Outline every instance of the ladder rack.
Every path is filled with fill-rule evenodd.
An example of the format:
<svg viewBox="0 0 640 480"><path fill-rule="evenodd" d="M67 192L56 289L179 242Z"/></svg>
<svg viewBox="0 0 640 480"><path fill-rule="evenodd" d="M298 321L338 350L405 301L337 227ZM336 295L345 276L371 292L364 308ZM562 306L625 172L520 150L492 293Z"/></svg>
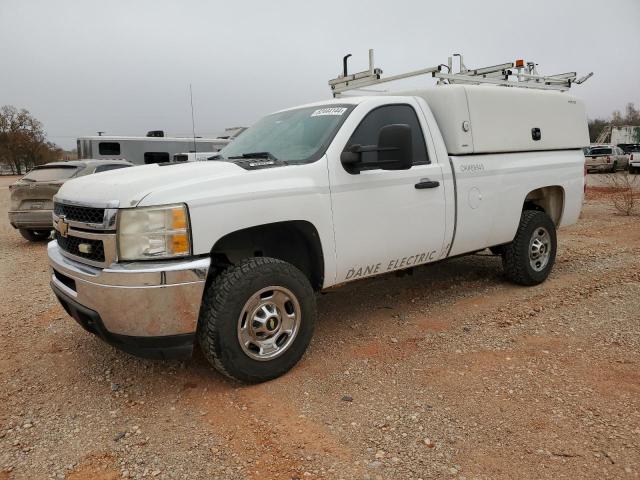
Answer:
<svg viewBox="0 0 640 480"><path fill-rule="evenodd" d="M603 144L608 142L606 141L610 141L610 137L612 132L612 128L611 125L606 125L608 126L604 127L598 136L595 142L595 144Z"/></svg>
<svg viewBox="0 0 640 480"><path fill-rule="evenodd" d="M428 75L438 79L438 84L492 84L513 87L566 91L574 84L581 84L593 75L592 72L578 79L576 71L546 76L538 74L535 63L521 60L475 69L470 69L465 66L462 55L456 54L448 58L447 64L443 64L392 76L382 78L382 69L374 67L374 56L373 49L369 49L369 69L353 74L348 74L347 62L351 54L346 55L343 59L343 73L336 78L328 81L334 97L351 90L361 90L368 87L417 76ZM453 73L453 57L459 57L459 72Z"/></svg>

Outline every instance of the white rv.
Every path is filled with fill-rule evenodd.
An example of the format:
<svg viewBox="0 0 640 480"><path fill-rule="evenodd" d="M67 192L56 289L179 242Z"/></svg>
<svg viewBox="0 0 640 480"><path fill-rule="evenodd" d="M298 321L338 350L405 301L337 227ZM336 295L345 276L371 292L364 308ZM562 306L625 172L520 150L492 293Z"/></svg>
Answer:
<svg viewBox="0 0 640 480"><path fill-rule="evenodd" d="M77 139L78 159L123 159L138 165L169 162L173 160L175 154L187 152L217 152L232 140L228 138L199 138L152 136L84 136Z"/></svg>

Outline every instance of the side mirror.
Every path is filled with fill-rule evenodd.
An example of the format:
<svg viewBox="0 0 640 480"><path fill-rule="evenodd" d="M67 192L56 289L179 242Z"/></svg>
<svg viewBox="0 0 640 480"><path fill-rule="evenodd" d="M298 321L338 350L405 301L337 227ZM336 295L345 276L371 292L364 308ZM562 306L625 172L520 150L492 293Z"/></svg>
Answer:
<svg viewBox="0 0 640 480"><path fill-rule="evenodd" d="M341 154L340 158L342 163L348 170L353 168L358 164L362 162L362 157L361 153L364 151L362 146L357 144L347 146Z"/></svg>
<svg viewBox="0 0 640 480"><path fill-rule="evenodd" d="M356 174L363 170L368 169L399 170L412 168L412 134L410 126L405 124L392 124L381 128L378 135L378 145L359 145L355 144L348 147L341 153L341 161L346 170L350 173ZM367 152L376 152L377 159L367 160L363 160L363 153Z"/></svg>

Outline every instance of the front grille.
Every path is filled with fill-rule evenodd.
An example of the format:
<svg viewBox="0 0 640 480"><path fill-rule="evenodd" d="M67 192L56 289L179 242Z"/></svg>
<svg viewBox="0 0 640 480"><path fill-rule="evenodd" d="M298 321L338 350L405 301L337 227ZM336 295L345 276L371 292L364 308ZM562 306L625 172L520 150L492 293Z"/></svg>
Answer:
<svg viewBox="0 0 640 480"><path fill-rule="evenodd" d="M86 207L69 205L56 202L54 205L54 212L57 216L64 215L67 220L96 224L102 224L104 220L104 215L105 209L103 208Z"/></svg>
<svg viewBox="0 0 640 480"><path fill-rule="evenodd" d="M98 262L105 262L105 257L104 246L102 240L97 240L81 238L70 236L64 237L56 230L55 237L60 248L65 251L73 255L90 260ZM79 249L80 244L85 244L89 246L89 253L83 252Z"/></svg>

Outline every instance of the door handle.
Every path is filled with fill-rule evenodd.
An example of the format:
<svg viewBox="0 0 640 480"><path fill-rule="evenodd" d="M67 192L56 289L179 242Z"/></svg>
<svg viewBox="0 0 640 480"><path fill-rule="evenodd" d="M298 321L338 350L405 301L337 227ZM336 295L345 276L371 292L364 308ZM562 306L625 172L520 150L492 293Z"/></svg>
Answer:
<svg viewBox="0 0 640 480"><path fill-rule="evenodd" d="M422 189L435 188L439 186L441 182L437 181L433 181L428 179L422 179L421 181L415 184L415 188L418 189Z"/></svg>

